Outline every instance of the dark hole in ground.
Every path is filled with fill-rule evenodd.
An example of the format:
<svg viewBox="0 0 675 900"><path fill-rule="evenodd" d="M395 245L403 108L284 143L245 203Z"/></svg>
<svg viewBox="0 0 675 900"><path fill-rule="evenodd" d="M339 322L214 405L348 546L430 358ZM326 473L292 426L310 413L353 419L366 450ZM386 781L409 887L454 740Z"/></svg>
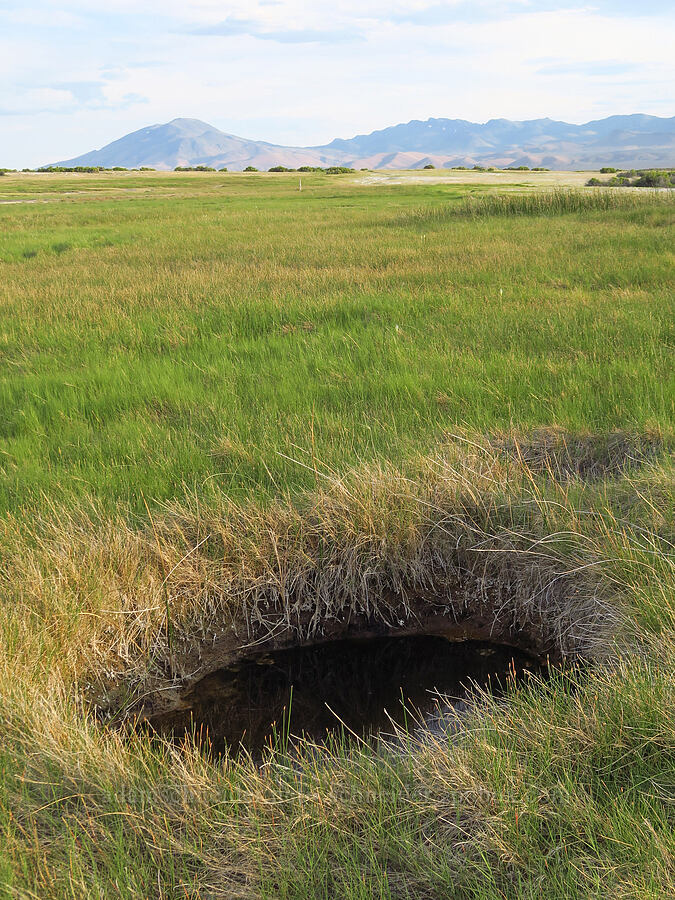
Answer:
<svg viewBox="0 0 675 900"><path fill-rule="evenodd" d="M177 740L192 732L202 741L207 741L215 754L244 747L256 757L271 740L284 734L303 735L321 743L329 733L346 729L366 738L395 732L392 722L410 729L415 723L436 729L457 721L472 685L478 684L498 693L527 670L541 669L538 663L512 648L475 642L452 642L436 636L411 636L342 641L274 651L205 677L184 698L187 707L150 720L154 730Z"/></svg>

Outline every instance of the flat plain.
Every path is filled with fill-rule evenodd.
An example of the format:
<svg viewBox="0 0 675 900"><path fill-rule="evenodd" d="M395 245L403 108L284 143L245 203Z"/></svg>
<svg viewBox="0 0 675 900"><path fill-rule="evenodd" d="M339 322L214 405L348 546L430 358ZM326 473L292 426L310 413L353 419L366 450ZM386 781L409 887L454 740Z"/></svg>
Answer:
<svg viewBox="0 0 675 900"><path fill-rule="evenodd" d="M7 896L372 897L664 897L675 893L673 790L675 766L673 439L675 389L672 195L653 191L583 191L584 173L509 173L499 178L432 172L325 176L299 175L178 174L8 175L0 178L0 722L0 888ZM247 758L212 759L193 743L178 748L129 729L124 717L194 674L225 629L248 628L251 641L279 625L303 641L352 614L384 620L413 594L441 592L460 575L481 587L472 602L503 628L507 614L570 667L512 692L506 702L480 697L463 734L389 753L343 739L324 749L275 747L262 769Z"/></svg>

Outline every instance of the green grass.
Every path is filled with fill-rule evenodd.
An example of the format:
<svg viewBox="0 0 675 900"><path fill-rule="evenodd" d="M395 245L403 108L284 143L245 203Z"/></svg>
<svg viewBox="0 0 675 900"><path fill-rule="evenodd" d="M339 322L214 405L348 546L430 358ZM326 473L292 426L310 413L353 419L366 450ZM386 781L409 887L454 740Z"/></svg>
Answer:
<svg viewBox="0 0 675 900"><path fill-rule="evenodd" d="M451 206L431 207L417 213L419 221L428 222L448 220L460 216L482 217L555 216L571 213L583 213L591 211L609 211L621 209L640 210L645 203L651 206L660 201L667 205L672 205L673 197L670 191L664 195L642 196L636 192L599 191L591 192L567 188L556 188L550 191L533 191L525 194L517 193L492 193L468 197L464 203Z"/></svg>
<svg viewBox="0 0 675 900"><path fill-rule="evenodd" d="M300 195L292 178L217 176L217 185L190 187L166 177L133 179L179 195L170 199L80 197L72 202L0 208L4 228L1 349L1 510L38 505L42 496L97 496L111 509L121 500L140 513L142 492L151 502L182 495L183 485L208 493L215 484L239 494L308 485L304 471L284 458L307 450L310 427L316 456L336 470L378 456L397 458L431 447L443 430L461 425L471 429L550 424L595 430L661 428L672 420L674 386L671 357L674 342L669 205L584 211L559 218L522 217L418 224L404 219L423 200L431 210L453 210L464 192L452 186L369 188L311 178Z"/></svg>
<svg viewBox="0 0 675 900"><path fill-rule="evenodd" d="M140 173L117 175L9 175L1 179L0 200L36 200L0 208L0 896L22 897L469 898L659 898L675 895L675 587L673 198L593 193L494 192L485 185L364 185L355 177L293 176ZM233 624L246 639L265 639L266 629L307 640L332 623L405 617L428 597L444 597L453 617L488 616L499 635L515 624L522 639L583 664L513 691L504 702L480 697L461 734L388 751L337 739L326 748L300 747L301 764L277 747L262 769L246 758L214 761L189 742L180 749L118 727L124 712L213 666L218 642Z"/></svg>

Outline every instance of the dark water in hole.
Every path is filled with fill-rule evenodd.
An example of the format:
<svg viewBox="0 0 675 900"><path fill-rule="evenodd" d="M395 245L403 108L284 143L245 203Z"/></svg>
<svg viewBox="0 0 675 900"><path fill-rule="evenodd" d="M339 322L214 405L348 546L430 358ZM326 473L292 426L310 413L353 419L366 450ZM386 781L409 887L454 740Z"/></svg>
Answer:
<svg viewBox="0 0 675 900"><path fill-rule="evenodd" d="M535 662L512 648L474 642L454 643L439 637L419 636L331 642L323 645L275 651L207 676L193 688L186 698L191 707L151 721L156 731L179 739L192 730L210 743L216 754L243 746L257 757L276 730L278 736L283 730L321 742L329 731L341 731L340 719L348 729L364 736L394 733L392 722L410 727L412 719L432 726L453 710L461 710L472 682L499 691L525 671L539 668ZM438 693L449 696L439 701Z"/></svg>

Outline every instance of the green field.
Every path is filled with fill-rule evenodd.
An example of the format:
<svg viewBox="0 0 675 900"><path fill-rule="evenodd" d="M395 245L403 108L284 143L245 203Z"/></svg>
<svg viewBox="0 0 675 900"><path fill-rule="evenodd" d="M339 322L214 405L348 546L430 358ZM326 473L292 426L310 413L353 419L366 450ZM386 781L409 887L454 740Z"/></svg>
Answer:
<svg viewBox="0 0 675 900"><path fill-rule="evenodd" d="M296 176L152 173L113 175L8 175L0 178L0 713L0 889L7 897L227 897L344 898L654 897L675 895L675 602L673 457L675 414L674 202L671 193L584 189L549 195L547 186L400 179L400 183L344 176ZM240 758L215 763L191 745L180 750L130 734L119 723L148 696L174 689L225 629L280 624L304 641L320 623L363 614L366 585L373 617L384 616L384 598L447 589L437 570L511 586L482 602L537 631L543 646L584 666L513 692L506 704L482 698L463 735L389 754L346 741L291 766L281 746L263 770ZM300 608L316 611L311 629L297 612Z"/></svg>

